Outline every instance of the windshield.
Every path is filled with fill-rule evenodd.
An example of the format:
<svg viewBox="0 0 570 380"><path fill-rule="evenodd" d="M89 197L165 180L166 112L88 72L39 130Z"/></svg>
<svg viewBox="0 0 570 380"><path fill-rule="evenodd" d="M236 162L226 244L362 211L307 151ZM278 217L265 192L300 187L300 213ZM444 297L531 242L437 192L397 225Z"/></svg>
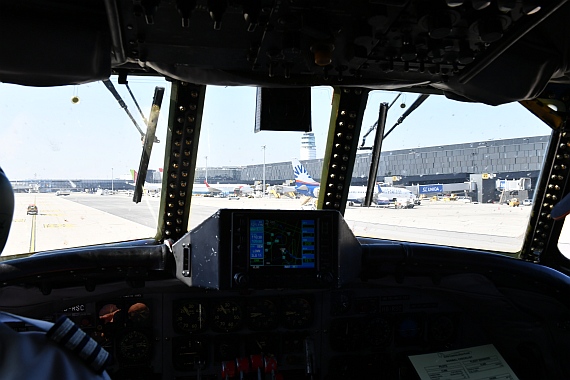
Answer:
<svg viewBox="0 0 570 380"><path fill-rule="evenodd" d="M0 95L4 123L0 129L0 165L12 183L16 204L10 237L2 256L89 245L156 237L161 198L160 194L170 91L169 82L154 77L129 78L129 88L111 79L131 117L103 83L51 88L34 88L2 84ZM371 207L361 207L369 174L380 103L389 104L385 133L392 128L417 98L417 94L374 91L369 94L359 140L363 147L357 155L345 218L357 236L492 250L502 252L516 252L521 248L550 133L546 125L517 103L494 107L452 101L440 96L430 96L383 140ZM208 86L206 92L190 217L191 229L221 208L313 209L326 148L333 90L327 87L312 88L312 133L263 131L255 134L256 89ZM157 85L166 89L156 133L158 142L153 145L141 203L131 201L142 150L140 129L146 131L145 119L149 117L154 91ZM131 89L137 103L129 95Z"/></svg>

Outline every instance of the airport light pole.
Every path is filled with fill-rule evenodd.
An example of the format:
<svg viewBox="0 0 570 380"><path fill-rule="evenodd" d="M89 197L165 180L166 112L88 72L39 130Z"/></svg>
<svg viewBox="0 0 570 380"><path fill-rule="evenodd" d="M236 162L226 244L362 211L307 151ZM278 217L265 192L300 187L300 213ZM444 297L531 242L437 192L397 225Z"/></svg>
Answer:
<svg viewBox="0 0 570 380"><path fill-rule="evenodd" d="M112 169L112 176L111 181L112 187L111 191L112 189L112 193L114 193L114 176L113 167Z"/></svg>
<svg viewBox="0 0 570 380"><path fill-rule="evenodd" d="M207 183L208 179L208 156L205 156L205 163L206 161L205 168L205 180Z"/></svg>
<svg viewBox="0 0 570 380"><path fill-rule="evenodd" d="M263 151L263 182L262 193L262 197L265 197L265 183L266 179L265 164L265 157L266 145L262 145L261 147Z"/></svg>

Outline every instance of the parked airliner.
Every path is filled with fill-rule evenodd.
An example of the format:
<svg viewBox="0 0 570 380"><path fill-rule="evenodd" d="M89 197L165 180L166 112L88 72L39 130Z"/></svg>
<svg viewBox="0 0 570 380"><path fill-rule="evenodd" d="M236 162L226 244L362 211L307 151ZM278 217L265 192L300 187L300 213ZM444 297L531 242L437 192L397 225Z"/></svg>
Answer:
<svg viewBox="0 0 570 380"><path fill-rule="evenodd" d="M212 194L217 194L226 195L239 193L240 194L248 194L253 192L253 187L247 184L210 184L206 181L204 181L206 187L208 191Z"/></svg>
<svg viewBox="0 0 570 380"><path fill-rule="evenodd" d="M377 205L387 205L395 204L405 208L412 208L416 203L416 196L410 191L404 188L389 186L384 186L377 184L374 190L372 201ZM295 189L299 194L312 197L318 197L318 192L320 187L320 183L314 180L303 165L297 159L293 159L292 162L295 179ZM350 186L349 190L348 199L348 203L363 203L366 195L366 186Z"/></svg>

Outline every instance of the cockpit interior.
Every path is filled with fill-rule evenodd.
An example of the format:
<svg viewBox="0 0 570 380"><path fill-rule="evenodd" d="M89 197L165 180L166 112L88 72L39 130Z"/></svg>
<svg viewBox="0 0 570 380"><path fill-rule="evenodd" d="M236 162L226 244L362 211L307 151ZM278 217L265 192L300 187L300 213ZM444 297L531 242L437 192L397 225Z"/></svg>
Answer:
<svg viewBox="0 0 570 380"><path fill-rule="evenodd" d="M0 228L0 295L0 311L53 323L65 315L111 355L106 372L111 379L284 379L329 380L374 378L403 380L502 379L570 379L570 252L564 251L564 216L570 212L570 137L567 128L570 99L570 6L567 1L515 0L86 0L0 0L0 103L6 116L19 106L27 113L42 109L41 117L18 115L19 128L0 127ZM432 146L448 153L432 156L422 144L394 149L389 162L383 148L410 118L435 98L469 106L486 107L514 120L509 107L515 104L540 125L540 142L498 146L495 158L490 139L473 147L484 124L433 131L426 116L402 140L438 135L442 142ZM158 79L151 102L134 138L138 165L133 179L118 179L119 162L126 154L126 143L117 127L105 136L115 114L105 106L92 112L103 118L96 127L73 120L78 137L68 138L71 122L58 122L59 111L40 108L50 101L49 95L5 106L28 91L63 90L72 96L65 108L89 107L89 87L100 86L124 118L127 107L115 88ZM469 150L470 164L456 165L486 194L496 159L508 171L532 180L532 189L522 182L529 206L516 199L495 202L495 187L487 200L457 206L467 189L453 195L431 195L399 207L399 198L390 195L387 209L381 208L379 177L401 181L415 166L427 171L411 179L410 187L434 183L441 174L465 187L463 177L436 167L459 162L460 150ZM297 135L319 129L324 141L318 170L307 158L294 176L320 179L297 187L298 191L317 186L305 208L289 199L265 201L270 177L291 164L266 163L266 154L279 156ZM36 141L57 155L63 148L75 148L63 167L90 171L90 159L106 163L112 188L78 192L79 182L56 172L66 189L39 185L18 193L20 175L31 162L21 158L22 151L46 161L22 177L39 179L50 170L43 148L32 147ZM262 200L233 189L228 198L195 195L204 184L215 189L213 159L220 157L219 168L255 149L257 160L234 164L257 172L243 182L258 182ZM229 106L207 107L221 92L247 88L256 108L248 114L244 138L232 123L217 125L209 117L234 113ZM112 200L117 188L132 184L122 218L136 224L133 234L122 234ZM197 152L213 135L214 128L240 148L235 154L229 147ZM149 164L159 151L163 156L156 191L149 191ZM312 91L326 86L326 121L318 119ZM493 131L514 139L526 124L505 121ZM505 250L490 233L478 230L486 224L516 244ZM270 147L256 139L267 132L283 136L281 145ZM361 150L373 121L376 133L365 162ZM362 206L354 206L350 191L356 180L362 188ZM465 218L467 225L450 241L439 238ZM139 210L152 204L153 224L143 227ZM407 93L407 104L400 98L402 113L387 104L399 93ZM484 209L492 216L469 216L458 207ZM56 207L63 202L76 213L61 217ZM19 321L10 326L20 332L34 330L31 325ZM471 147L444 148L461 142L462 136L470 136ZM40 240L62 239L59 246L40 246ZM86 198L101 216L91 221ZM58 233L64 229L80 242L75 245ZM438 213L449 213L443 227L436 227ZM413 165L397 162L403 156L416 159ZM378 91L389 99L371 104ZM108 232L116 234L95 243L93 239ZM23 238L14 252L9 239ZM31 222L32 238L20 228ZM198 212L192 207L206 203L211 205ZM283 179L294 177L290 170L273 182ZM242 101L234 92L229 103ZM129 119L123 128L133 134ZM356 219L357 213L375 226ZM443 105L433 115L448 112Z"/></svg>

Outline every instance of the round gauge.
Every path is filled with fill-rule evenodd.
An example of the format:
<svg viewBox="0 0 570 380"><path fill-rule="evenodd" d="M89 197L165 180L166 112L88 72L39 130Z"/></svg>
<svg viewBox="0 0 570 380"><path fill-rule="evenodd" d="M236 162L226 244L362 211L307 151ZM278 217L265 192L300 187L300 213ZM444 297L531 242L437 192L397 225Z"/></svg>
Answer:
<svg viewBox="0 0 570 380"><path fill-rule="evenodd" d="M104 324L111 323L115 322L116 316L116 314L120 312L121 310L114 304L107 304L100 308L99 313L99 318L103 323Z"/></svg>
<svg viewBox="0 0 570 380"><path fill-rule="evenodd" d="M218 339L214 343L214 359L216 362L220 361L233 360L240 355L240 341L242 340L235 336L220 335Z"/></svg>
<svg viewBox="0 0 570 380"><path fill-rule="evenodd" d="M214 302L212 318L213 328L219 331L226 332L238 330L242 325L243 320L242 317L243 312L241 306L238 302L226 300Z"/></svg>
<svg viewBox="0 0 570 380"><path fill-rule="evenodd" d="M295 329L308 328L312 324L313 312L311 303L307 299L299 297L285 299L282 305L283 311L283 326L290 329Z"/></svg>
<svg viewBox="0 0 570 380"><path fill-rule="evenodd" d="M443 315L438 317L430 323L429 330L429 336L431 340L438 343L442 343L451 342L455 335L455 324L452 318L448 316Z"/></svg>
<svg viewBox="0 0 570 380"><path fill-rule="evenodd" d="M277 307L275 303L268 299L260 299L254 300L247 307L249 327L253 330L270 330L276 328L278 324L277 315Z"/></svg>
<svg viewBox="0 0 570 380"><path fill-rule="evenodd" d="M399 337L405 339L414 339L418 337L421 332L420 326L417 320L408 317L400 321L398 325L397 332Z"/></svg>
<svg viewBox="0 0 570 380"><path fill-rule="evenodd" d="M389 321L383 318L379 317L372 320L368 323L366 327L365 334L367 340L369 344L376 347L385 345L389 344L391 339L392 329Z"/></svg>
<svg viewBox="0 0 570 380"><path fill-rule="evenodd" d="M185 371L186 370L197 370L205 367L206 354L206 350L205 346L201 340L194 339L189 337L180 336L173 338L172 343L173 354L172 358L174 366L177 370Z"/></svg>
<svg viewBox="0 0 570 380"><path fill-rule="evenodd" d="M135 362L143 362L150 359L151 347L151 340L146 334L140 331L133 330L127 332L123 335L122 335L118 341L119 352L121 357L127 361L132 363Z"/></svg>
<svg viewBox="0 0 570 380"><path fill-rule="evenodd" d="M128 312L128 318L133 322L138 324L148 322L150 319L150 310L146 304L142 303L135 303L129 307Z"/></svg>
<svg viewBox="0 0 570 380"><path fill-rule="evenodd" d="M174 305L173 318L173 322L175 330L180 333L193 333L203 331L206 327L206 311L202 303L195 301L181 301Z"/></svg>

